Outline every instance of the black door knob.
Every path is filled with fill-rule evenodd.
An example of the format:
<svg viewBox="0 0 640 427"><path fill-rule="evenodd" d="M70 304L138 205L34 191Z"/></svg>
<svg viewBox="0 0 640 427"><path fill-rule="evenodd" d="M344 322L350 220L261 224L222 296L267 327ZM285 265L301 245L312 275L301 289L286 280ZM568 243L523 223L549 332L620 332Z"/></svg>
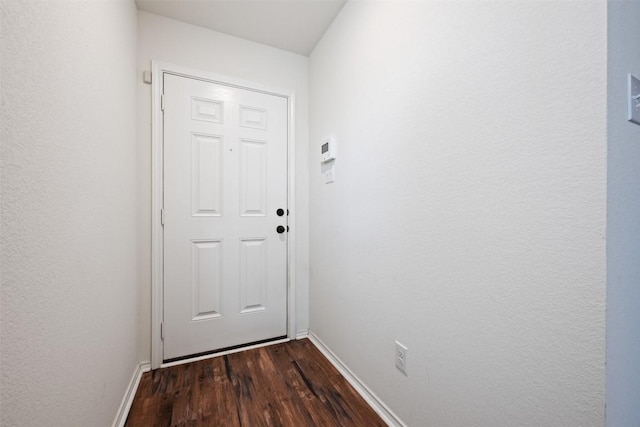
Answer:
<svg viewBox="0 0 640 427"><path fill-rule="evenodd" d="M283 216L284 214L284 210L280 208L281 209L277 209L277 216Z"/></svg>
<svg viewBox="0 0 640 427"><path fill-rule="evenodd" d="M276 230L278 234L281 234L285 232L285 227L280 225L279 227L278 225Z"/></svg>

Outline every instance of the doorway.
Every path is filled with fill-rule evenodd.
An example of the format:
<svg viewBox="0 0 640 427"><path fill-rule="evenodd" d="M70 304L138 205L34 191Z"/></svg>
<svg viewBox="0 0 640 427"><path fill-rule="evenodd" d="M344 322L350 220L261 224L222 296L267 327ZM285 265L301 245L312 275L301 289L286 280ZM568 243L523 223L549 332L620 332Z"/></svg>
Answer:
<svg viewBox="0 0 640 427"><path fill-rule="evenodd" d="M292 125L293 95L285 91L270 89L224 77L154 62L153 141L153 204L159 215L153 226L154 245L152 351L152 367L159 367L164 363L249 344L294 336L290 251L292 232Z"/></svg>

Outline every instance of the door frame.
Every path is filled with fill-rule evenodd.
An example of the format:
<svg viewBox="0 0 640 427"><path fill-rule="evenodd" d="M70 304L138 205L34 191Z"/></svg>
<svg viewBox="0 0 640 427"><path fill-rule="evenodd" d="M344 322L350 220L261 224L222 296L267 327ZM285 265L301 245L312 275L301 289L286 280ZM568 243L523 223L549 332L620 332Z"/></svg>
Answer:
<svg viewBox="0 0 640 427"><path fill-rule="evenodd" d="M291 90L264 86L264 85L210 72L202 71L160 61L152 60L152 139L151 143L152 165L151 171L152 175L152 223L151 238L152 242L151 305L151 369L163 367L163 344L161 336L161 324L163 320L163 285L164 281L163 268L163 231L161 223L161 211L163 207L163 176L163 114L161 108L161 96L163 92L163 74L167 73L233 87L286 98L288 110L287 145L287 200L289 212L288 223L290 227L287 242L287 339L296 339L295 313L295 247L296 236L295 205L295 91Z"/></svg>

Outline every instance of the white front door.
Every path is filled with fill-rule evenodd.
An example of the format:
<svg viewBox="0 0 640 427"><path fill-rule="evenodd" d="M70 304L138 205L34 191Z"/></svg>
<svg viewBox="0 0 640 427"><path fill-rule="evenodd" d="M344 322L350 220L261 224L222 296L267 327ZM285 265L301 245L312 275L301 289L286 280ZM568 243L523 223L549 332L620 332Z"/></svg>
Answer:
<svg viewBox="0 0 640 427"><path fill-rule="evenodd" d="M164 289L163 360L169 360L244 344L287 336L287 155L288 103L285 97L164 73Z"/></svg>

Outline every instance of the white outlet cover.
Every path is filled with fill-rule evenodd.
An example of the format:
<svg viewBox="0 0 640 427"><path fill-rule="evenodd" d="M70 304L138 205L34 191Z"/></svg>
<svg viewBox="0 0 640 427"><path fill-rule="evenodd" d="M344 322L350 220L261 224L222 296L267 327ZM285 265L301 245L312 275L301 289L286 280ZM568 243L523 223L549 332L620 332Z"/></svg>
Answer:
<svg viewBox="0 0 640 427"><path fill-rule="evenodd" d="M395 365L397 369L398 369L406 375L407 355L408 350L406 346L397 341L395 343Z"/></svg>
<svg viewBox="0 0 640 427"><path fill-rule="evenodd" d="M628 121L635 123L640 125L640 80L636 77L628 73Z"/></svg>

